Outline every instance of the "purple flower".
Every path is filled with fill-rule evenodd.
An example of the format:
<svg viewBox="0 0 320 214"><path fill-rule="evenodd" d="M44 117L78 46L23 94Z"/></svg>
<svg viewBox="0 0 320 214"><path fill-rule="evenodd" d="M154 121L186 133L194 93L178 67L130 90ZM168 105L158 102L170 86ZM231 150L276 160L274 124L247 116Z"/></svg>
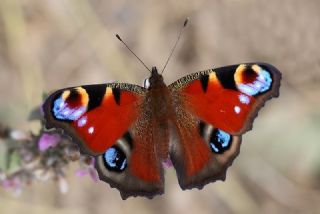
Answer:
<svg viewBox="0 0 320 214"><path fill-rule="evenodd" d="M43 133L38 142L38 149L41 151L46 151L47 149L51 147L55 147L61 140L61 139L60 135L56 134L51 134Z"/></svg>
<svg viewBox="0 0 320 214"><path fill-rule="evenodd" d="M6 180L3 180L1 185L6 189L12 189L15 196L19 196L21 194L22 190L22 184L20 179L16 176L15 177L4 179Z"/></svg>
<svg viewBox="0 0 320 214"><path fill-rule="evenodd" d="M92 157L88 164L83 164L84 166L76 171L75 174L76 176L81 177L88 175L90 175L91 179L95 182L97 182L99 181L99 177L97 172L94 166L95 164L95 159L93 158Z"/></svg>
<svg viewBox="0 0 320 214"><path fill-rule="evenodd" d="M15 180L11 179L6 179L2 182L2 186L6 189L10 188L15 187L16 183Z"/></svg>

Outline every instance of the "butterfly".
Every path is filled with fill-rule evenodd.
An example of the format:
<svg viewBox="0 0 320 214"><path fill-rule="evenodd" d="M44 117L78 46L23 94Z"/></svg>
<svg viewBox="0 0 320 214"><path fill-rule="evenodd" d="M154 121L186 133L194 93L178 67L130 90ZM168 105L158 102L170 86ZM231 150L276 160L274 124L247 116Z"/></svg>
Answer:
<svg viewBox="0 0 320 214"><path fill-rule="evenodd" d="M279 96L281 74L278 69L268 63L245 63L207 70L187 75L167 86L156 67L152 68L150 77L145 80L144 87L125 83L113 83L81 86L62 89L51 94L43 104L44 116L47 128L61 129L77 143L83 153L94 157L100 180L107 182L110 186L118 189L123 199L133 196L143 196L151 198L164 192L164 173L163 162L170 160L175 168L181 189L201 188L208 183L220 180L225 180L227 169L239 153L242 135L252 128L252 124L260 109L268 99Z"/></svg>

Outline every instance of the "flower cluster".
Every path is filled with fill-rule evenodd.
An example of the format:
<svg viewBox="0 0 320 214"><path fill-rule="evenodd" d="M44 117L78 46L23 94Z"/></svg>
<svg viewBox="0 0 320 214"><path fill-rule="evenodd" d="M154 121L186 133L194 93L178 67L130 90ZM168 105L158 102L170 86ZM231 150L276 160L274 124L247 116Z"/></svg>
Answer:
<svg viewBox="0 0 320 214"><path fill-rule="evenodd" d="M43 129L37 135L9 128L0 124L0 186L7 189L11 189L15 195L19 195L24 187L31 184L36 181L42 181L55 180L62 194L68 192L68 185L65 174L70 162L75 161L79 162L80 168L74 173L78 176L90 175L94 181L98 181L98 175L94 167L94 159L91 157L81 155L77 146L71 142L69 138L63 136L57 133L52 132L48 132Z"/></svg>

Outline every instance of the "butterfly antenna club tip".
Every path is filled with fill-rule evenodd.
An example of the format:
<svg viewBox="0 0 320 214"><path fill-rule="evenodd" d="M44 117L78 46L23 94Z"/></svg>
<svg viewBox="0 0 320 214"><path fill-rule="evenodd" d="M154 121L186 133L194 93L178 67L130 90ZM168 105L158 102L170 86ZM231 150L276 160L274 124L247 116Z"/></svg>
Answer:
<svg viewBox="0 0 320 214"><path fill-rule="evenodd" d="M189 21L189 17L187 17L184 22L183 27L186 27Z"/></svg>
<svg viewBox="0 0 320 214"><path fill-rule="evenodd" d="M116 35L117 39L121 41L122 43L122 41L121 37L117 34Z"/></svg>

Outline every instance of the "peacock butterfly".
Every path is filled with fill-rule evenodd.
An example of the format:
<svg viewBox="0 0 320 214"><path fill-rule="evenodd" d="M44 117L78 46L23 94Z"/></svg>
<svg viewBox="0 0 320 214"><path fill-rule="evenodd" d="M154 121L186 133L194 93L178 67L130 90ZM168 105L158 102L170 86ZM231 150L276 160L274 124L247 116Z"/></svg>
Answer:
<svg viewBox="0 0 320 214"><path fill-rule="evenodd" d="M268 99L278 96L281 74L274 66L264 63L247 63L208 70L188 75L167 86L164 82L162 75L158 73L157 68L153 66L151 76L145 82L145 87L124 83L114 83L95 85L88 85L58 90L49 96L43 106L47 128L56 128L63 129L80 146L82 153L94 156L96 160L96 168L101 179L119 190L123 199L132 196L142 196L151 197L164 192L164 179L162 163L170 158L177 173L179 183L182 189L201 188L206 184L218 180L224 180L227 169L238 154L241 142L241 135L252 128L253 121L260 109ZM175 140L169 141L170 135Z"/></svg>
<svg viewBox="0 0 320 214"><path fill-rule="evenodd" d="M194 188L200 188L209 183L218 180L225 180L227 169L239 153L242 134L250 130L259 110L268 99L279 96L281 73L272 65L264 63L245 63L218 68L211 69L188 75L167 86L156 67L152 68L150 77L145 80L144 87L125 83L113 83L81 86L62 89L51 94L43 104L44 116L47 128L56 128L61 129L79 145L82 153L95 157L95 166L101 179L119 190L123 199L133 196L144 196L150 198L164 192L164 175L163 162L171 160L176 171L180 187L184 190Z"/></svg>

